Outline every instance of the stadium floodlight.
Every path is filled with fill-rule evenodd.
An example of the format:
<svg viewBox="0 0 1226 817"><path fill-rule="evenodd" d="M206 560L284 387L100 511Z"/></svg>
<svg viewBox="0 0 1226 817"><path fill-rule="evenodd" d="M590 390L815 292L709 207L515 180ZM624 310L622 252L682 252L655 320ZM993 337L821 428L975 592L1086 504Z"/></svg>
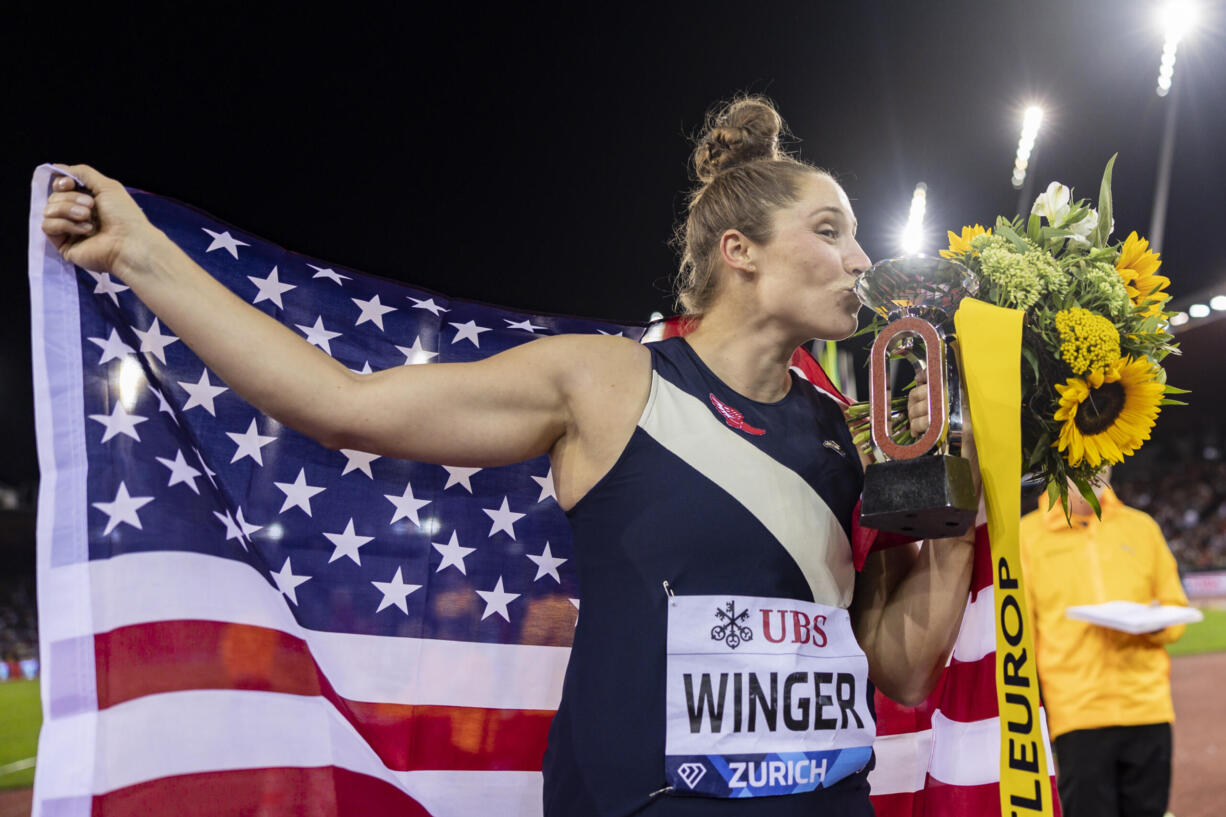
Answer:
<svg viewBox="0 0 1226 817"><path fill-rule="evenodd" d="M1041 107L1033 105L1027 108L1024 114L1022 127L1019 139L1011 183L1015 189L1022 189L1025 180L1030 159L1034 149L1039 129L1045 113Z"/></svg>
<svg viewBox="0 0 1226 817"><path fill-rule="evenodd" d="M1164 31L1165 40L1160 64L1156 90L1158 96L1165 97L1171 89L1178 45L1195 24L1197 16L1196 9L1192 4L1178 0L1170 0L1159 9L1160 22Z"/></svg>
<svg viewBox="0 0 1226 817"><path fill-rule="evenodd" d="M1189 322L1189 315L1185 312L1178 312L1171 316L1169 322L1171 326L1181 326Z"/></svg>
<svg viewBox="0 0 1226 817"><path fill-rule="evenodd" d="M926 210L926 184L921 182L916 185L911 202L908 219L904 229L901 242L903 253L909 255L921 252L923 248L923 221Z"/></svg>
<svg viewBox="0 0 1226 817"><path fill-rule="evenodd" d="M1226 295L1215 295L1210 301L1209 305L1213 310L1220 311L1226 311Z"/></svg>
<svg viewBox="0 0 1226 817"><path fill-rule="evenodd" d="M1191 318L1202 318L1207 317L1210 313L1210 308L1204 304L1197 303L1190 306L1188 312Z"/></svg>

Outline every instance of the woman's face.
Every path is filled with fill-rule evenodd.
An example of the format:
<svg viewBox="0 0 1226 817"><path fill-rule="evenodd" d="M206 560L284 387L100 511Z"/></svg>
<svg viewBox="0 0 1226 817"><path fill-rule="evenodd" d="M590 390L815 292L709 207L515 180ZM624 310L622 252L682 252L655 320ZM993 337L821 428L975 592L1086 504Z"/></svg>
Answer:
<svg viewBox="0 0 1226 817"><path fill-rule="evenodd" d="M753 261L759 274L758 291L762 308L774 317L795 324L797 332L806 338L843 339L855 331L860 303L852 290L857 275L868 268L871 262L855 239L857 224L846 193L830 177L814 173L803 182L799 201L775 212L771 241L753 250Z"/></svg>

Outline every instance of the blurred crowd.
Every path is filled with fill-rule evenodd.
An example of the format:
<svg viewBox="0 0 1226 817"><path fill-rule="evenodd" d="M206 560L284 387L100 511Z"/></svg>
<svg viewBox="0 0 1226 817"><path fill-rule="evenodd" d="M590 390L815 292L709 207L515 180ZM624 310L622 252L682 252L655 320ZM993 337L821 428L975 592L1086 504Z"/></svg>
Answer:
<svg viewBox="0 0 1226 817"><path fill-rule="evenodd" d="M37 676L38 639L34 575L19 575L0 578L0 681Z"/></svg>
<svg viewBox="0 0 1226 817"><path fill-rule="evenodd" d="M1215 424L1189 428L1174 441L1158 441L1147 445L1114 473L1112 482L1117 494L1124 503L1149 513L1159 524L1177 561L1181 575L1195 571L1226 569L1226 461L1221 433Z"/></svg>

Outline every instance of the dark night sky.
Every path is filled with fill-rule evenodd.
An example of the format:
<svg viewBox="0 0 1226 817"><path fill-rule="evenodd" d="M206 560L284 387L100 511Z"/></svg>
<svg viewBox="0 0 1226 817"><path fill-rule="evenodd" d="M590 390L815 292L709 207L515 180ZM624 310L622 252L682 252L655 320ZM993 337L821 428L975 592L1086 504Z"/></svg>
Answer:
<svg viewBox="0 0 1226 817"><path fill-rule="evenodd" d="M312 16L301 4L262 12L171 6L141 18L113 7L83 17L18 8L7 13L0 58L6 81L0 256L9 277L0 325L0 420L6 438L0 482L25 482L35 475L24 227L30 174L40 161L88 162L125 183L191 203L235 225L311 256L460 296L529 309L635 321L669 308L668 279L677 261L666 243L683 202L690 135L711 103L740 91L764 92L776 99L806 158L835 172L854 200L865 248L875 258L893 254L915 182L928 183L929 252L943 247L943 230L1016 211L1018 193L1008 184L1023 106L1037 99L1049 110L1039 147L1036 193L1055 178L1094 198L1105 161L1116 151L1116 233L1147 232L1166 100L1153 93L1162 41L1151 0L1052 0L920 3L869 0L849 3L802 2L669 4L541 11L521 4L493 14L467 4L415 15L405 10ZM1226 15L1220 5L1202 4L1202 26L1180 46L1175 82L1180 117L1164 261L1176 298L1226 281L1226 161ZM1221 326L1186 333L1184 376L1222 380L1209 339Z"/></svg>

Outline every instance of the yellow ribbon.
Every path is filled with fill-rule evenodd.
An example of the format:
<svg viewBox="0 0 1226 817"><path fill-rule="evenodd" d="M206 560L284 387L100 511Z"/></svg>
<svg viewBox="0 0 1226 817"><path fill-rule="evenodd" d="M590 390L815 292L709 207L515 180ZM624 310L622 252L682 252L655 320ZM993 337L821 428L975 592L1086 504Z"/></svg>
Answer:
<svg viewBox="0 0 1226 817"><path fill-rule="evenodd" d="M1052 816L1052 792L1046 760L1046 740L1042 730L1033 636L1027 615L1019 553L1021 453L1021 334L1024 312L969 299L963 300L954 321L985 493L992 558L996 628L996 687L1000 717L1000 813L1005 817Z"/></svg>

